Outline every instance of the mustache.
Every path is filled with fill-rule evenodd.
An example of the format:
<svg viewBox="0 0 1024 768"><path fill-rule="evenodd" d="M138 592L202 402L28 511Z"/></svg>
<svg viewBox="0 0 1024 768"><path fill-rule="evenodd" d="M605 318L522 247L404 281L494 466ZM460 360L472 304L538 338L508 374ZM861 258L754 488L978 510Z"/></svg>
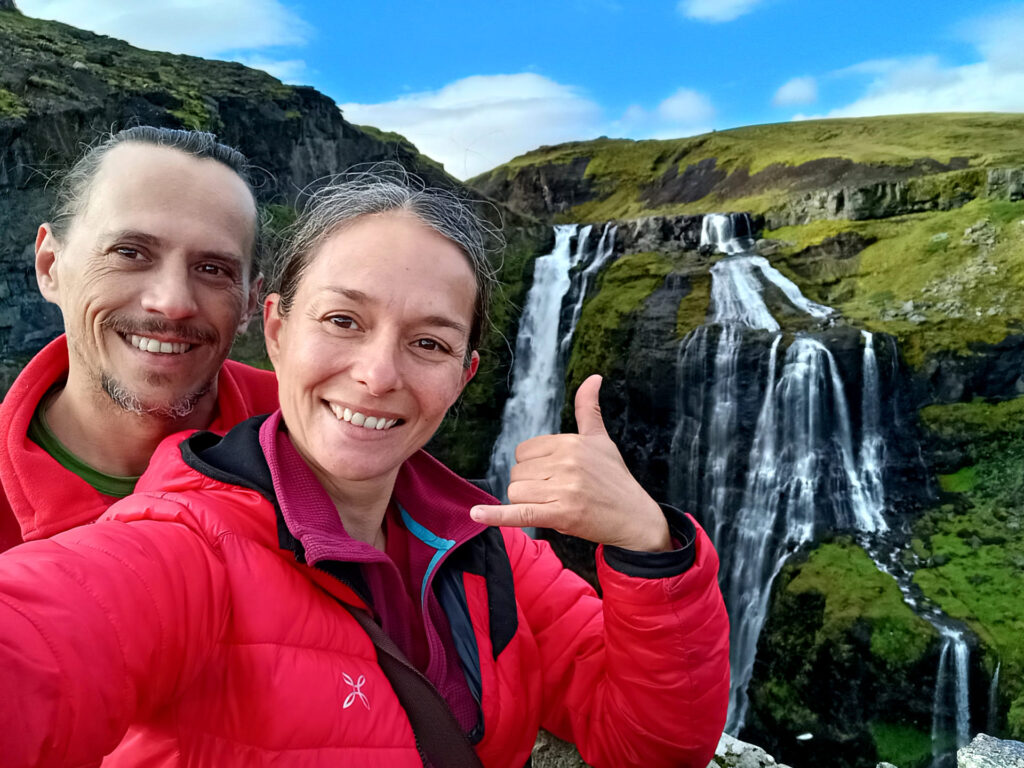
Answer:
<svg viewBox="0 0 1024 768"><path fill-rule="evenodd" d="M211 330L193 325L189 323L182 323L154 318L144 318L140 319L120 317L109 317L100 324L105 328L126 336L135 335L146 336L167 335L186 343L197 344L214 344L217 340L217 334Z"/></svg>

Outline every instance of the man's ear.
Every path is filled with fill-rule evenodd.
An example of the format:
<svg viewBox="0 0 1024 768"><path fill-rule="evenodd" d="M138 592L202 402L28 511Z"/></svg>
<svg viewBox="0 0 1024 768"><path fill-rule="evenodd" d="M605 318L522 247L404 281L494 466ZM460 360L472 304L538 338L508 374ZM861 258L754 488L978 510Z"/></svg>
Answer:
<svg viewBox="0 0 1024 768"><path fill-rule="evenodd" d="M268 355L276 371L277 368L280 351L280 336L282 328L283 320L279 312L280 294L274 293L265 297L263 305L263 320L265 343Z"/></svg>
<svg viewBox="0 0 1024 768"><path fill-rule="evenodd" d="M58 254L60 245L50 223L43 223L38 229L35 244L35 269L37 282L41 295L50 303L59 304L59 273Z"/></svg>
<svg viewBox="0 0 1024 768"><path fill-rule="evenodd" d="M261 273L251 282L248 294L246 298L246 306L243 312L237 331L238 335L244 333L247 329L249 323L258 311L260 307L259 296L262 289L264 277Z"/></svg>

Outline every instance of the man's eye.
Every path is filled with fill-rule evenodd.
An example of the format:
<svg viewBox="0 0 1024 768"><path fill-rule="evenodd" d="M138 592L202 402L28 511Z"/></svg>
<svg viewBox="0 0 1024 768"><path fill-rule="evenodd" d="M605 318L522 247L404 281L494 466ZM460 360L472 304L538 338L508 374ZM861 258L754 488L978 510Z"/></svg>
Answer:
<svg viewBox="0 0 1024 768"><path fill-rule="evenodd" d="M198 269L201 273L212 276L219 276L225 274L225 270L221 266L214 264L203 264L198 267Z"/></svg>
<svg viewBox="0 0 1024 768"><path fill-rule="evenodd" d="M329 322L340 328L358 330L360 325L351 317L346 315L333 315L328 318Z"/></svg>

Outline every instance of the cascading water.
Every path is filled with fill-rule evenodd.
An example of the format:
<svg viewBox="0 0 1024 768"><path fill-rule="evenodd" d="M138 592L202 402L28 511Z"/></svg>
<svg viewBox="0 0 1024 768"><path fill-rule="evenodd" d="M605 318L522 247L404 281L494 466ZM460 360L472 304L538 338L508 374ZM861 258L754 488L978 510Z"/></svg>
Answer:
<svg viewBox="0 0 1024 768"><path fill-rule="evenodd" d="M521 442L535 436L559 432L564 394L565 368L573 336L587 292L596 276L612 257L616 227L607 223L596 248L588 247L592 226L561 225L555 227L555 245L551 254L537 258L535 263L533 281L519 325L512 376L512 392L504 407L501 430L493 448L487 479L489 488L505 501L509 474L515 462L515 448Z"/></svg>
<svg viewBox="0 0 1024 768"><path fill-rule="evenodd" d="M791 550L812 538L819 527L870 532L884 530L877 373L871 336L865 335L862 399L869 399L867 422L861 426L861 443L855 448L844 384L833 356L822 343L807 335L796 335L780 359L783 336L763 296L768 286L794 309L820 321L829 317L833 310L805 299L796 286L761 257L747 252L751 241L749 220L742 216L708 215L702 225L702 244L731 255L712 266L711 310L708 322L681 342L677 366L679 420L672 444L673 497L703 514L722 559L721 584L731 618L731 651L732 677L728 731L736 734L742 727L747 710L746 689L752 673L757 641L766 616L771 584ZM746 452L737 438L744 413L751 413L756 405L757 418ZM759 364L770 341L766 359L756 372L739 360L753 348Z"/></svg>
<svg viewBox="0 0 1024 768"><path fill-rule="evenodd" d="M969 648L961 630L939 623L935 624L943 639L937 673L934 697L932 731L933 768L952 768L956 765L955 750L970 742L969 682Z"/></svg>

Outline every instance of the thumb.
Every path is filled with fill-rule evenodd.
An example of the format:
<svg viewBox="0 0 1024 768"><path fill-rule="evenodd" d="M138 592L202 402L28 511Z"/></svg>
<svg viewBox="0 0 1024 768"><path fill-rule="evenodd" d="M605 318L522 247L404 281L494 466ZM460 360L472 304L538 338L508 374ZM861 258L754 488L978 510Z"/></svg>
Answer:
<svg viewBox="0 0 1024 768"><path fill-rule="evenodd" d="M602 382L602 376L595 374L587 378L578 388L575 398L575 413L579 435L607 436L599 402L599 393Z"/></svg>

